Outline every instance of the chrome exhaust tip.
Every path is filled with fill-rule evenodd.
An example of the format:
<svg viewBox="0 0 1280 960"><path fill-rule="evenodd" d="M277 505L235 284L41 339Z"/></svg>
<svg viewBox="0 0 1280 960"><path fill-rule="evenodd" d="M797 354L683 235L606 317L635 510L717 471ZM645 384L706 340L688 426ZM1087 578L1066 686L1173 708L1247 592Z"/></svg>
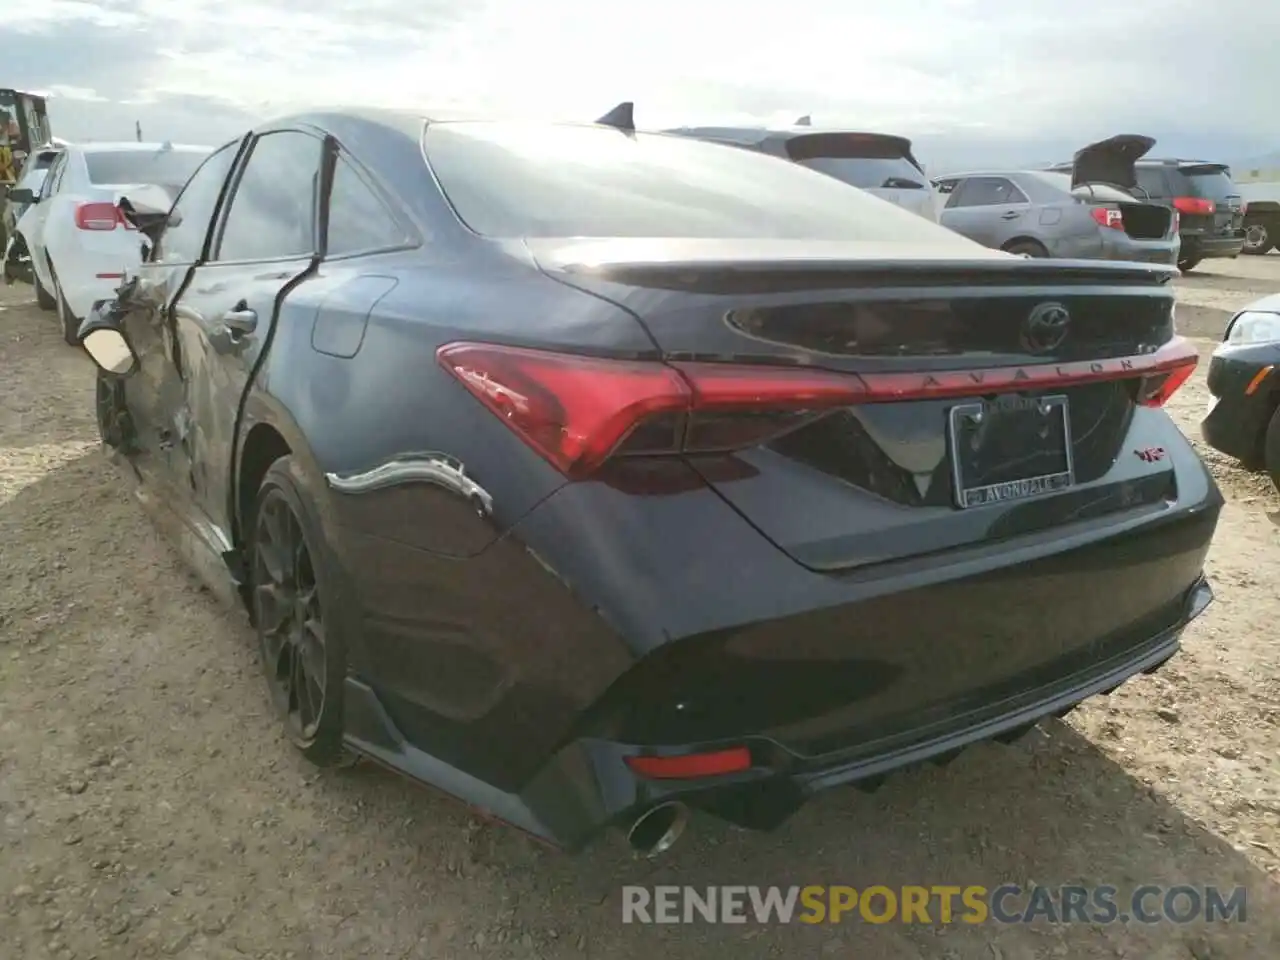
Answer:
<svg viewBox="0 0 1280 960"><path fill-rule="evenodd" d="M638 855L648 858L655 858L668 850L680 839L688 823L689 811L684 804L676 802L666 802L654 806L639 817L633 824L627 834L627 842Z"/></svg>

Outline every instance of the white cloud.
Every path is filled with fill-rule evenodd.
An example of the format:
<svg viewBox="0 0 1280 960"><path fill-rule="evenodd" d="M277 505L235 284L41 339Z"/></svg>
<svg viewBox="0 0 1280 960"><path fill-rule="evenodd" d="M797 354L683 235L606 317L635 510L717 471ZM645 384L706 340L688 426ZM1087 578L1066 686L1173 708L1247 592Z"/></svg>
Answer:
<svg viewBox="0 0 1280 960"><path fill-rule="evenodd" d="M816 123L848 123L920 134L941 133L972 137L1089 137L1123 130L1200 129L1280 142L1280 117L1270 105L1276 80L1271 50L1280 34L1280 5L1250 0L1146 0L1027 3L1022 0L796 0L781 4L762 0L652 0L609 4L591 0L308 0L44 0L22 17L23 29L56 38L74 24L139 38L131 70L105 62L101 81L82 64L72 81L57 61L42 65L45 85L73 82L136 103L182 97L213 98L254 115L321 103L375 103L392 106L467 105L592 117L622 99L635 99L640 122L654 125L727 118L789 119L810 112ZM113 91L107 78L126 74L135 88Z"/></svg>

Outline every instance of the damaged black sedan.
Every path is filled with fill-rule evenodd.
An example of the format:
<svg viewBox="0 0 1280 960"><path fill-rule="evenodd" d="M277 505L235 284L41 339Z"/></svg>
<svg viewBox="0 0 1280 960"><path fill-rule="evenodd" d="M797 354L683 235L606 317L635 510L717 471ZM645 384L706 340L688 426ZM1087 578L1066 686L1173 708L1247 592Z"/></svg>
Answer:
<svg viewBox="0 0 1280 960"><path fill-rule="evenodd" d="M127 208L147 248L142 271L85 321L80 338L100 366L96 409L105 446L139 483L141 498L213 589L247 607L260 640L268 689L292 742L319 765L365 756L435 786L539 838L573 849L613 825L649 854L674 843L691 807L761 830L779 824L817 790L875 782L888 771L990 738L1005 740L1172 657L1184 626L1211 602L1202 568L1222 503L1211 476L1161 407L1194 370L1198 353L1173 331L1173 268L1129 263L1031 260L995 251L808 169L730 147L634 130L628 121L573 125L436 118L390 111L307 115L255 130L212 154L168 209Z"/></svg>

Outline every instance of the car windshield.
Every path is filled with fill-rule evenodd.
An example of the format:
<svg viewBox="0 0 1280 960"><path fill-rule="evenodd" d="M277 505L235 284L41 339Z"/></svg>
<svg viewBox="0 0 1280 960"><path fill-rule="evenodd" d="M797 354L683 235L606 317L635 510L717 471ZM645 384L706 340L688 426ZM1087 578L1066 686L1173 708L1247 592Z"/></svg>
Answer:
<svg viewBox="0 0 1280 960"><path fill-rule="evenodd" d="M1204 198L1215 200L1238 196L1239 192L1225 169L1219 166L1181 168L1181 172L1187 176L1193 195Z"/></svg>
<svg viewBox="0 0 1280 960"><path fill-rule="evenodd" d="M971 242L912 213L886 204L833 179L756 152L673 135L625 133L598 126L492 122L429 123L424 138L424 150L443 190L463 223L479 234L498 237L627 237L721 239L803 239L896 242L969 247Z"/></svg>
<svg viewBox="0 0 1280 960"><path fill-rule="evenodd" d="M95 185L151 184L169 187L183 186L207 154L203 151L186 149L137 149L86 151L85 158L90 180Z"/></svg>

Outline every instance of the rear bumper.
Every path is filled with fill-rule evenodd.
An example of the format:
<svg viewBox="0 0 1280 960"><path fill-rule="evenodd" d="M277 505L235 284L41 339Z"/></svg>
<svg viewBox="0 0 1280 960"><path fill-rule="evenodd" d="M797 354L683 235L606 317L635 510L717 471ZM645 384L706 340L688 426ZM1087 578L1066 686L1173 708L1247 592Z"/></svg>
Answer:
<svg viewBox="0 0 1280 960"><path fill-rule="evenodd" d="M1101 231L1115 236L1103 236L1103 259L1175 265L1179 255L1180 243L1176 240L1143 240L1135 239L1114 230Z"/></svg>
<svg viewBox="0 0 1280 960"><path fill-rule="evenodd" d="M641 497L597 482L569 485L543 503L505 538L470 560L448 562L447 572L418 580L419 551L373 542L349 567L364 608L368 668L346 683L346 736L350 748L557 846L578 848L605 826L627 824L656 803L675 800L751 828L768 829L784 821L816 792L838 784L862 782L989 738L1011 739L1027 727L1160 664L1176 651L1181 631L1212 598L1202 569L1223 500L1204 466L1170 424L1168 499L1038 534L844 574L809 571L769 543L714 492L700 485ZM752 753L750 770L701 780L650 780L633 773L624 760L635 754L679 755L744 746ZM453 614L445 594L430 593L435 576L448 576L449 590L484 598L485 609ZM429 690L422 678L447 674L454 679Z"/></svg>
<svg viewBox="0 0 1280 960"><path fill-rule="evenodd" d="M623 759L638 752L634 746L606 740L583 738L569 744L520 792L503 792L433 758L412 745L396 727L371 687L355 679L346 681L347 744L367 758L469 801L482 814L514 826L538 839L568 849L578 849L605 827L626 825L657 803L677 801L751 829L772 829L787 820L816 793L847 783L873 787L889 772L925 761L949 760L962 748L984 740L1013 741L1045 717L1061 716L1086 699L1111 692L1135 674L1155 672L1178 651L1182 630L1209 606L1214 594L1203 576L1184 592L1178 620L1170 627L1076 673L928 729L917 730L890 743L866 745L820 758L799 758L764 737L737 741L750 747L754 765L750 771L697 781L650 781L632 774ZM683 752L710 748L703 745L685 745Z"/></svg>
<svg viewBox="0 0 1280 960"><path fill-rule="evenodd" d="M1223 237L1211 237L1183 234L1181 238L1181 257L1204 259L1237 257L1244 248L1245 236L1242 230L1238 235Z"/></svg>

